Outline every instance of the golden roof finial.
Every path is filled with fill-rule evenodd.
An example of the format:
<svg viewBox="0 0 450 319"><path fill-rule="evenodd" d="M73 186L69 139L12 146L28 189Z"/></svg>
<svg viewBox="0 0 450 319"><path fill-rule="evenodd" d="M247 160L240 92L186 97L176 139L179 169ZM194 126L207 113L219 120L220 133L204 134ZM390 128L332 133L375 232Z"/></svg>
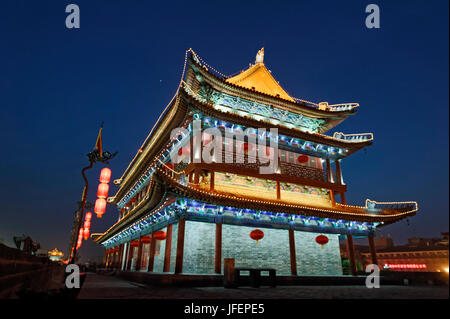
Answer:
<svg viewBox="0 0 450 319"><path fill-rule="evenodd" d="M257 53L255 61L255 64L262 63L263 63L264 57L264 47L260 49Z"/></svg>

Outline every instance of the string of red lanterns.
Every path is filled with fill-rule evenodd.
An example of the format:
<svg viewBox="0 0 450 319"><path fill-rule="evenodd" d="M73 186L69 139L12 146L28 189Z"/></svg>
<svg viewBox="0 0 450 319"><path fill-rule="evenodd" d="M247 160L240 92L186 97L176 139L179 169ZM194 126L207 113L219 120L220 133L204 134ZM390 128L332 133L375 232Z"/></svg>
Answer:
<svg viewBox="0 0 450 319"><path fill-rule="evenodd" d="M100 183L98 187L97 194L98 199L96 200L94 210L97 216L97 218L101 218L104 213L105 213L107 204L106 199L108 195L109 190L109 186L108 183L110 182L111 176L111 170L106 167L101 170L99 179Z"/></svg>
<svg viewBox="0 0 450 319"><path fill-rule="evenodd" d="M109 189L109 183L111 179L111 170L106 167L101 170L100 175L99 181L100 181L97 191L97 199L95 203L94 211L100 219L105 212L107 203L106 199L108 195ZM85 220L82 228L80 228L77 243L76 249L81 248L83 237L86 241L89 237L90 233L90 229L92 217L92 212L87 212L85 216Z"/></svg>
<svg viewBox="0 0 450 319"><path fill-rule="evenodd" d="M85 219L83 233L84 239L86 240L88 239L90 234L90 230L92 214L91 212L87 212L85 216Z"/></svg>
<svg viewBox="0 0 450 319"><path fill-rule="evenodd" d="M77 242L77 249L79 249L81 247L83 238L83 229L81 228L79 232L79 234Z"/></svg>

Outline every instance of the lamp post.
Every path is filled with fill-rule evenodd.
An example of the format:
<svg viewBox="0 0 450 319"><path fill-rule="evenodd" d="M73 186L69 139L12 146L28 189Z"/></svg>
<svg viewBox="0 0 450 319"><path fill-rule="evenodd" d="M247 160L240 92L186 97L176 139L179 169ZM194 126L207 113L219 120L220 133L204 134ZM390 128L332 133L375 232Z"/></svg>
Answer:
<svg viewBox="0 0 450 319"><path fill-rule="evenodd" d="M79 204L79 213L76 220L74 230L74 236L78 236L80 230L82 225L82 221L84 217L84 212L85 208L90 208L92 206L89 202L89 207L87 205L87 195L89 183L85 173L88 169L92 168L96 162L100 162L108 164L111 159L118 153L116 152L113 154L107 151L100 153L98 149L97 149L87 154L89 161L89 165L80 170L85 183L85 186L83 190L81 202ZM74 239L71 245L71 253L70 258L68 263L70 264L74 262L76 258L77 252L77 243Z"/></svg>
<svg viewBox="0 0 450 319"><path fill-rule="evenodd" d="M77 242L78 233L76 233L78 225L81 222L80 213L82 205L82 201L77 202L78 207L77 209L74 213L74 219L72 232L69 245L69 250L70 252L69 257L72 256L72 249L73 245ZM85 209L89 210L93 207L93 203L87 202L85 204Z"/></svg>

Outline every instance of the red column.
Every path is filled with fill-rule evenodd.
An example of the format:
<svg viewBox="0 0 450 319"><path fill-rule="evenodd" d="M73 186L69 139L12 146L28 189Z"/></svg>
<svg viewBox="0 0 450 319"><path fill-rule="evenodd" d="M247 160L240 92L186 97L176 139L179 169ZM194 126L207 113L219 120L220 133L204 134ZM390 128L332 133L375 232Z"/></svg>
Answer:
<svg viewBox="0 0 450 319"><path fill-rule="evenodd" d="M126 271L127 269L128 260L129 250L129 243L127 243L125 249L125 243L124 246L125 252L123 264L124 264L123 270Z"/></svg>
<svg viewBox="0 0 450 319"><path fill-rule="evenodd" d="M378 263L376 250L376 246L374 241L374 237L373 235L369 235L368 237L370 253L371 254L372 264L376 264L377 265Z"/></svg>
<svg viewBox="0 0 450 319"><path fill-rule="evenodd" d="M185 219L180 219L178 223L178 227L177 246L177 251L175 267L175 274L182 273L183 265L184 244L185 228Z"/></svg>
<svg viewBox="0 0 450 319"><path fill-rule="evenodd" d="M327 178L329 183L333 183L334 182L333 179L333 174L330 161L329 159L326 159L326 166Z"/></svg>
<svg viewBox="0 0 450 319"><path fill-rule="evenodd" d="M198 186L200 178L200 170L199 168L195 168L194 171L194 183L196 187Z"/></svg>
<svg viewBox="0 0 450 319"><path fill-rule="evenodd" d="M215 273L219 274L221 273L221 269L222 249L222 224L220 223L216 223L215 245Z"/></svg>
<svg viewBox="0 0 450 319"><path fill-rule="evenodd" d="M281 199L281 195L280 182L278 181L276 181L276 196L277 200L280 200Z"/></svg>
<svg viewBox="0 0 450 319"><path fill-rule="evenodd" d="M141 240L141 238L139 238L138 253L136 260L136 265L135 269L136 271L140 270L141 264L142 249L143 243Z"/></svg>
<svg viewBox="0 0 450 319"><path fill-rule="evenodd" d="M128 255L126 268L127 270L131 270L131 263L133 255L134 249L134 248L131 244L131 240L128 244Z"/></svg>
<svg viewBox="0 0 450 319"><path fill-rule="evenodd" d="M123 253L125 248L125 246L123 243L121 246L120 244L119 253L119 270L122 270L123 257Z"/></svg>
<svg viewBox="0 0 450 319"><path fill-rule="evenodd" d="M210 174L210 191L214 191L214 189L215 175L214 171L211 171Z"/></svg>
<svg viewBox="0 0 450 319"><path fill-rule="evenodd" d="M293 275L297 275L297 270L296 255L295 244L294 231L293 229L289 229L289 243L290 253L291 273Z"/></svg>
<svg viewBox="0 0 450 319"><path fill-rule="evenodd" d="M119 256L120 247L118 245L115 249L117 248L117 251L114 252L113 263L113 269L117 269L118 260Z"/></svg>
<svg viewBox="0 0 450 319"><path fill-rule="evenodd" d="M172 231L173 225L171 224L170 223L167 227L166 241L165 252L164 263L163 272L169 272L170 270L171 250L172 235Z"/></svg>
<svg viewBox="0 0 450 319"><path fill-rule="evenodd" d="M150 245L149 259L148 272L153 272L154 268L154 260L156 244L156 238L155 240L152 236L151 240Z"/></svg>
<svg viewBox="0 0 450 319"><path fill-rule="evenodd" d="M357 270L356 267L355 257L354 248L353 242L352 235L347 235L347 253L350 263L350 270L352 275L356 275Z"/></svg>
<svg viewBox="0 0 450 319"><path fill-rule="evenodd" d="M336 179L337 179L336 183L340 185L342 185L342 177L341 168L339 160L337 160L335 161L336 169Z"/></svg>
<svg viewBox="0 0 450 319"><path fill-rule="evenodd" d="M346 203L346 201L345 192L341 192L340 194L341 198L341 203L345 205Z"/></svg>
<svg viewBox="0 0 450 319"><path fill-rule="evenodd" d="M328 159L326 159L326 168L327 178L327 182L332 183L332 174L330 160ZM330 189L330 194L332 205L334 206L336 202L335 199L335 194L334 190Z"/></svg>

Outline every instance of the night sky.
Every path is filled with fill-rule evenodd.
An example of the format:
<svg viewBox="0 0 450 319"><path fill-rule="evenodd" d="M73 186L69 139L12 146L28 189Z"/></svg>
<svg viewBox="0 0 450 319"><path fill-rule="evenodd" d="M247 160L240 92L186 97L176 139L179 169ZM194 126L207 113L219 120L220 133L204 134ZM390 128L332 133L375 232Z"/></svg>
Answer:
<svg viewBox="0 0 450 319"><path fill-rule="evenodd" d="M326 101L330 103L357 102L361 105L357 113L338 126L338 130L347 133L374 133L374 145L343 160L343 179L348 184L347 203L362 206L366 198L381 201L418 201L420 210L408 225L403 221L383 229L382 234L391 234L397 244L405 243L408 237L417 236L439 237L442 231L448 231L449 193L449 84L448 1L260 1L256 2L210 1L45 1L2 0L0 6L0 78L2 153L0 164L1 178L0 239L12 246L12 235L28 234L48 250L56 247L67 253L74 212L83 187L80 170L89 163L85 155L93 149L100 123L104 120L103 149L120 152L110 164L114 178L119 178L143 142L157 118L176 90L183 66L185 50L192 47L206 62L225 74L231 74L248 67L261 47L265 48L265 64L280 83L292 96L316 102ZM365 28L365 6L370 3L379 4L381 11L381 29ZM65 28L65 6L71 3L79 4L81 12L81 29ZM102 219L93 218L91 232L103 232L117 220L117 209L110 206ZM104 255L101 248L91 241L82 243L81 254L85 259ZM88 172L90 183L89 201L94 202L101 163ZM113 185L110 196L117 190Z"/></svg>

